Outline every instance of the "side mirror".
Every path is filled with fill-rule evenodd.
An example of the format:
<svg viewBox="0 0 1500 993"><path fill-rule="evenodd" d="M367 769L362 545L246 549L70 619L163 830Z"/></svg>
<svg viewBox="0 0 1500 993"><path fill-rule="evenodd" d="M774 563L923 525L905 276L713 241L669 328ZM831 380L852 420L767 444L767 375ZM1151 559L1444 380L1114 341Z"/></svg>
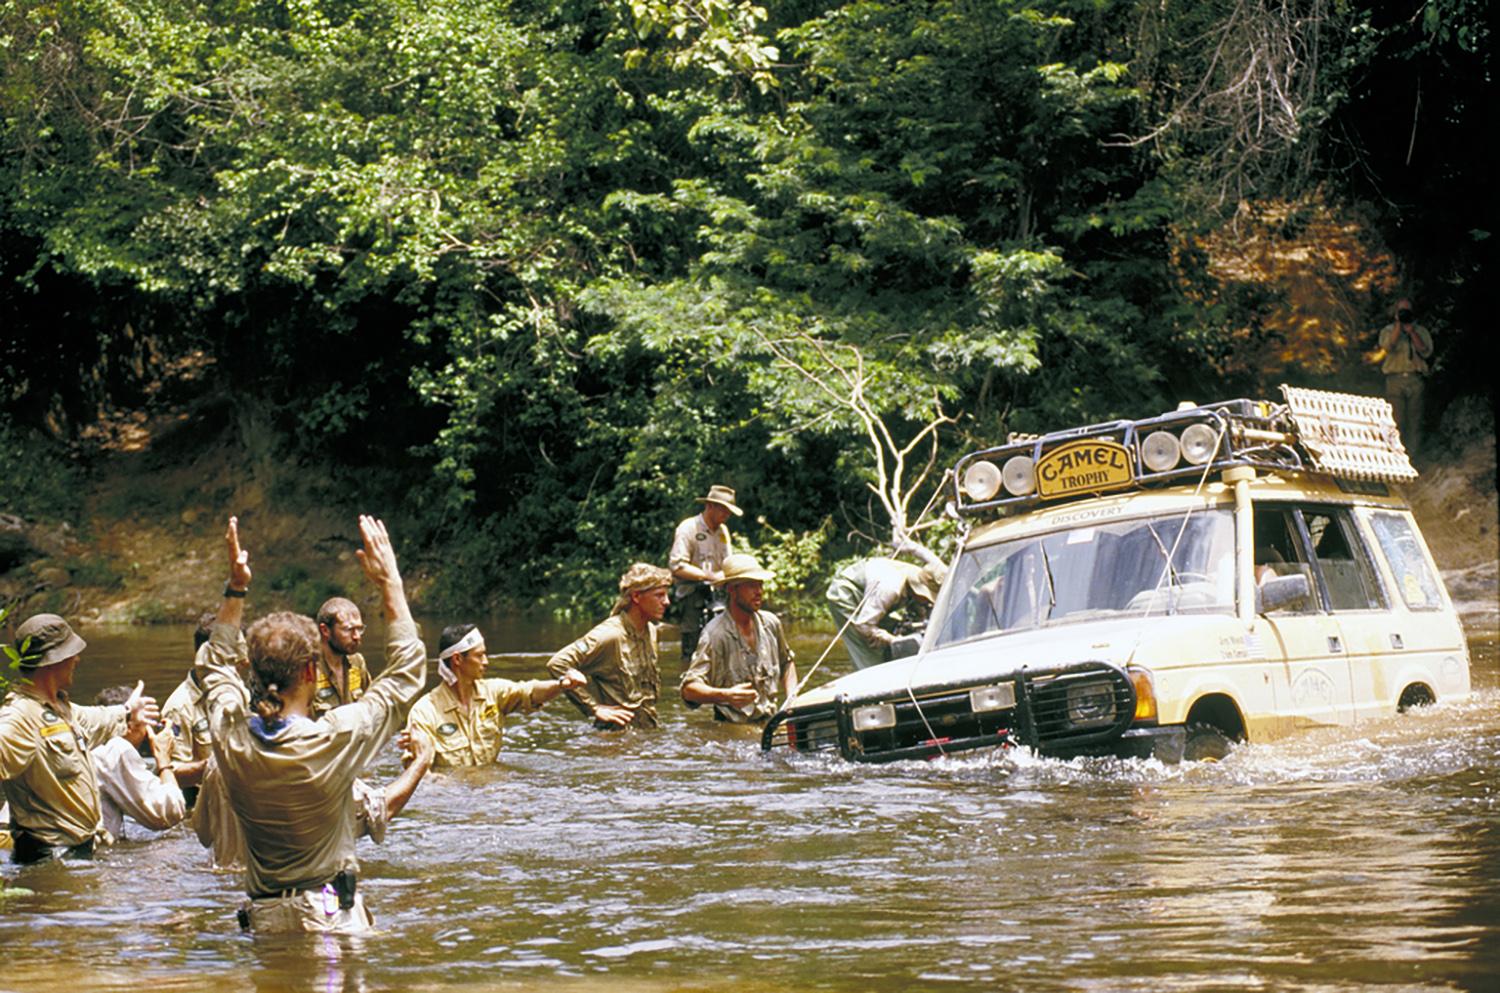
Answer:
<svg viewBox="0 0 1500 993"><path fill-rule="evenodd" d="M1256 588L1256 614L1263 614L1302 605L1311 598L1311 587L1307 576L1300 573L1268 579Z"/></svg>
<svg viewBox="0 0 1500 993"><path fill-rule="evenodd" d="M906 635L897 638L891 643L890 648L889 660L893 660L918 655L922 640L920 635Z"/></svg>

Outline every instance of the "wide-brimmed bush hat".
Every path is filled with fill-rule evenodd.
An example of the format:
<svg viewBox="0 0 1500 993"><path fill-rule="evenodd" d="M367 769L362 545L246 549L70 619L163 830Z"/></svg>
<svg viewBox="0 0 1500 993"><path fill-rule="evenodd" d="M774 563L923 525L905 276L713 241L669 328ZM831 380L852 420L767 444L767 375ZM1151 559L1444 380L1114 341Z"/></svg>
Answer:
<svg viewBox="0 0 1500 993"><path fill-rule="evenodd" d="M87 643L75 633L66 620L59 615L47 613L31 616L16 629L16 649L22 652L22 665L38 668L55 664L81 654L87 647Z"/></svg>
<svg viewBox="0 0 1500 993"><path fill-rule="evenodd" d="M935 602L938 592L946 575L946 568L939 564L926 564L909 581L910 588L917 595L930 602Z"/></svg>
<svg viewBox="0 0 1500 993"><path fill-rule="evenodd" d="M727 486L716 484L711 486L706 496L697 498L696 502L705 503L716 503L726 507L734 516L743 516L743 511L735 503L736 495L735 490Z"/></svg>
<svg viewBox="0 0 1500 993"><path fill-rule="evenodd" d="M769 581L774 579L774 573L761 567L753 555L742 553L726 556L722 567L723 579L715 585L726 585L739 581Z"/></svg>

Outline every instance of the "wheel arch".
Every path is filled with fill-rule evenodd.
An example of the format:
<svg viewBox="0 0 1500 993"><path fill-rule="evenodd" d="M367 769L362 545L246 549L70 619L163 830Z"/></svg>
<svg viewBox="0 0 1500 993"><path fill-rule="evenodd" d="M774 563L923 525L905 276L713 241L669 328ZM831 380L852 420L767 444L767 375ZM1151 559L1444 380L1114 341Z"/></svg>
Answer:
<svg viewBox="0 0 1500 993"><path fill-rule="evenodd" d="M1211 692L1198 697L1189 708L1185 723L1189 727L1198 724L1215 727L1232 741L1245 741L1247 737L1245 722L1239 706L1229 694L1220 692Z"/></svg>

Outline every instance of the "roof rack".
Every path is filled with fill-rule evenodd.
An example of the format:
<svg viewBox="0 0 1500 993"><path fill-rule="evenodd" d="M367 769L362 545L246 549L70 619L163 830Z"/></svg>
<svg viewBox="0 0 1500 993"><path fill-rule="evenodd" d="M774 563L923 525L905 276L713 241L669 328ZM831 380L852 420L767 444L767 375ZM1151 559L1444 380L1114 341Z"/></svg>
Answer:
<svg viewBox="0 0 1500 993"><path fill-rule="evenodd" d="M1145 419L1109 421L1032 437L1012 437L1010 443L965 454L953 467L955 513L973 516L991 510L1094 495L1130 488L1163 485L1241 465L1270 470L1313 471L1349 480L1396 482L1417 478L1394 422L1390 404L1383 399L1281 386L1284 402L1242 399L1190 406Z"/></svg>

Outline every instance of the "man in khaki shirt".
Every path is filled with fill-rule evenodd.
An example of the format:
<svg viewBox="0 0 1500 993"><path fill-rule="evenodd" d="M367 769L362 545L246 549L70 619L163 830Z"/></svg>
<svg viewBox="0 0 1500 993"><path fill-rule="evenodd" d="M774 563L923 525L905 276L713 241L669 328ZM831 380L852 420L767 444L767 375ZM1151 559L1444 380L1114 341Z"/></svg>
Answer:
<svg viewBox="0 0 1500 993"><path fill-rule="evenodd" d="M743 512L735 503L736 495L732 488L718 484L711 486L706 496L697 499L704 506L699 514L681 521L675 530L667 565L676 581L674 591L680 624L681 652L684 661L692 657L704 623L704 616L712 604L712 586L722 580L722 564L731 551L731 540L727 525L730 516L742 516Z"/></svg>
<svg viewBox="0 0 1500 993"><path fill-rule="evenodd" d="M371 682L371 677L363 656L359 652L365 627L360 609L351 600L341 597L329 598L319 609L317 619L320 638L320 653L313 709L314 716L320 716L333 708L359 700Z"/></svg>
<svg viewBox="0 0 1500 993"><path fill-rule="evenodd" d="M716 720L734 723L763 723L777 711L778 690L789 700L796 695L797 669L778 616L761 608L764 582L775 577L748 554L729 555L722 567L729 600L726 610L707 625L690 665L680 678L680 691L688 708L712 703Z"/></svg>
<svg viewBox="0 0 1500 993"><path fill-rule="evenodd" d="M587 684L568 691L569 699L600 728L637 727L653 728L658 726L657 705L660 683L656 629L670 600L671 574L665 569L645 563L635 563L620 577L618 597L610 617L552 657L546 665L550 673L560 680L571 668L586 676Z"/></svg>
<svg viewBox="0 0 1500 993"><path fill-rule="evenodd" d="M1385 394L1392 406L1393 416L1408 451L1414 456L1420 451L1422 438L1423 401L1425 389L1424 381L1433 352L1433 341L1428 329L1417 323L1411 301L1403 298L1395 305L1393 322L1380 330L1378 338L1378 353L1385 378Z"/></svg>
<svg viewBox="0 0 1500 993"><path fill-rule="evenodd" d="M437 767L487 765L494 761L501 747L505 715L516 712L528 712L545 704L566 689L577 689L585 685L587 679L575 669L567 669L555 679L517 682L501 678L483 679L489 661L483 636L475 624L459 624L446 627L440 636L438 672L442 682L415 703L407 722L407 732L420 731L435 742Z"/></svg>
<svg viewBox="0 0 1500 993"><path fill-rule="evenodd" d="M86 644L58 614L37 614L17 628L16 643L23 660L17 671L21 678L0 705L0 779L10 810L14 862L32 862L54 857L91 858L97 837L109 840L101 825L99 786L88 751L125 731L128 720L156 723L160 715L154 699L141 695L139 685L125 705L98 707L71 704L68 693Z"/></svg>
<svg viewBox="0 0 1500 993"><path fill-rule="evenodd" d="M359 700L312 718L320 638L313 619L282 612L258 619L245 632L251 669L250 693L235 672L235 640L251 575L247 554L239 546L237 523L232 517L225 538L230 564L229 581L204 663L215 762L245 840L245 882L251 900L242 908L241 925L258 932L361 933L374 925L357 889L355 778L396 731L421 687L426 654L409 611L395 555L382 522L362 515L359 523L364 546L357 554L367 577L382 591L387 625L387 668Z"/></svg>

